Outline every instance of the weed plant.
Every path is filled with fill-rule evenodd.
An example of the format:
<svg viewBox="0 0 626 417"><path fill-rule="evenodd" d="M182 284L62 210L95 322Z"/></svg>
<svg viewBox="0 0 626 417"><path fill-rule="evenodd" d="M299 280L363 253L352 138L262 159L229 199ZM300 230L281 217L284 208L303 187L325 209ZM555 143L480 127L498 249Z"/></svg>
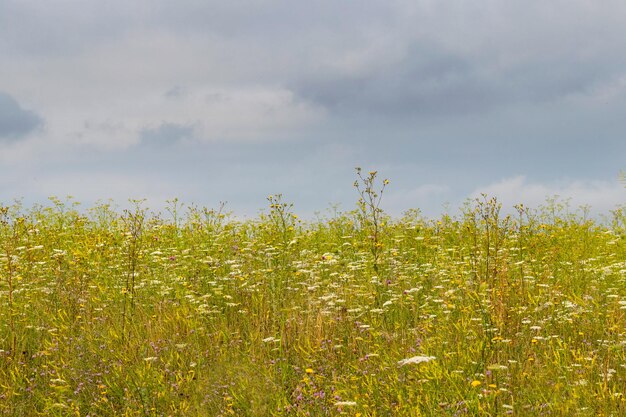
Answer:
<svg viewBox="0 0 626 417"><path fill-rule="evenodd" d="M486 196L467 203L461 216L427 220L414 210L397 219L387 218L379 207L381 191L374 195L376 174L363 177L358 208L313 222L302 222L280 195L269 197L270 209L256 219L239 222L223 211L182 206L173 200L169 216L149 215L139 201L134 210L121 214L104 204L82 211L72 200L27 208L16 205L0 208L0 415L12 416L494 416L499 415L626 416L626 206L614 211L610 220L601 224L552 201L535 210L517 205L514 217L503 215L497 201Z"/></svg>

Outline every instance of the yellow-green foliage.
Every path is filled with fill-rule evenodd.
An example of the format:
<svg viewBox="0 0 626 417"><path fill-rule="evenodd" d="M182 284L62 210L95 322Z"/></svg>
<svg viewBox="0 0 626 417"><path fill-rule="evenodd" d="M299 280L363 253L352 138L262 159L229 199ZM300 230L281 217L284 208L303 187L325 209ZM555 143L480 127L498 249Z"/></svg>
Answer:
<svg viewBox="0 0 626 417"><path fill-rule="evenodd" d="M376 218L374 251L370 224L363 221L366 210L338 214L316 222L303 224L279 196L272 196L268 213L252 221L235 221L220 210L184 209L174 200L168 216L150 215L139 205L121 214L104 205L87 210L56 200L51 207L3 207L0 218L0 415L12 416L324 416L554 415L565 416L626 415L626 263L624 209L614 212L612 220L601 224L567 212L553 202L538 212L519 206L514 217L503 216L496 201L485 198L469 203L461 216L426 220L413 211L400 219Z"/></svg>

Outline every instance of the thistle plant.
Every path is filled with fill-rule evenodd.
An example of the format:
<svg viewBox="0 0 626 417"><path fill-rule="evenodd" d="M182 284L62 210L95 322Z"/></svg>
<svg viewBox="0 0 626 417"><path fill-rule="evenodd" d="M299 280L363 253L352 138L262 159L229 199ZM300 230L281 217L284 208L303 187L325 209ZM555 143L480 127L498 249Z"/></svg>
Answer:
<svg viewBox="0 0 626 417"><path fill-rule="evenodd" d="M500 213L502 206L495 197L488 198L486 194L482 194L481 197L476 199L476 208L484 234L485 264L483 279L491 284L499 275L499 269L500 265L499 258L500 251L510 220L509 216L502 218Z"/></svg>
<svg viewBox="0 0 626 417"><path fill-rule="evenodd" d="M218 209L213 209L203 208L202 212L204 220L203 224L204 224L207 230L213 233L219 233L223 227L224 221L227 216L224 211L226 205L226 201L219 202Z"/></svg>
<svg viewBox="0 0 626 417"><path fill-rule="evenodd" d="M270 204L269 220L280 235L283 246L285 247L290 240L290 238L294 231L298 218L299 217L292 212L293 207L293 203L287 203L283 201L282 194L277 194L273 195L269 195L267 199Z"/></svg>
<svg viewBox="0 0 626 417"><path fill-rule="evenodd" d="M135 207L133 211L125 210L125 215L123 219L124 224L127 250L127 270L125 280L125 287L123 291L122 331L122 338L125 337L126 324L134 309L135 304L136 286L136 278L139 258L142 246L142 242L143 232L146 215L145 209L141 208L141 201L137 200L133 200Z"/></svg>
<svg viewBox="0 0 626 417"><path fill-rule="evenodd" d="M180 222L180 213L184 206L184 203L181 203L178 198L173 198L175 199L166 200L167 205L166 209L172 218L172 224L174 230L179 230Z"/></svg>
<svg viewBox="0 0 626 417"><path fill-rule="evenodd" d="M295 234L295 229L298 222L298 216L292 212L293 204L284 202L282 198L282 194L277 194L273 195L269 195L267 199L270 205L270 210L267 219L270 226L271 234L276 234L280 243L280 256L278 260L279 269L285 273L284 277L272 282L274 298L274 308L277 306L276 302L281 298L280 293L289 286L290 279L290 275L286 267L288 266L290 258L290 244Z"/></svg>
<svg viewBox="0 0 626 417"><path fill-rule="evenodd" d="M2 234L0 236L3 242L3 249L4 270L5 280L7 285L8 309L11 353L14 354L16 349L15 316L14 311L14 298L15 264L14 244L18 237L18 225L11 224L9 211L9 207L0 207L0 226Z"/></svg>
<svg viewBox="0 0 626 417"><path fill-rule="evenodd" d="M380 206L383 194L386 187L389 183L389 179L384 179L377 191L377 171L370 171L365 177L360 167L355 168L358 179L352 184L356 189L360 197L357 203L357 214L361 229L367 233L367 237L370 242L370 251L373 257L373 269L378 273L380 255L383 244L381 240L381 236L383 224L384 213Z"/></svg>

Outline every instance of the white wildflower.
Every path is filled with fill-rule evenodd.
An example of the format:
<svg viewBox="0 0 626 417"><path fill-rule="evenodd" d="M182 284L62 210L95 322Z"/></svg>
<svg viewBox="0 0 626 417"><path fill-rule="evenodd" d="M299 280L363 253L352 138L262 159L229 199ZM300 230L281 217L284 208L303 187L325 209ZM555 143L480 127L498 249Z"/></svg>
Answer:
<svg viewBox="0 0 626 417"><path fill-rule="evenodd" d="M262 340L264 343L275 342L280 342L280 339L278 339L272 336L262 339Z"/></svg>
<svg viewBox="0 0 626 417"><path fill-rule="evenodd" d="M415 356L413 357L404 359L398 362L398 366L402 366L410 364L417 364L425 362L429 362L436 359L436 357L432 356Z"/></svg>

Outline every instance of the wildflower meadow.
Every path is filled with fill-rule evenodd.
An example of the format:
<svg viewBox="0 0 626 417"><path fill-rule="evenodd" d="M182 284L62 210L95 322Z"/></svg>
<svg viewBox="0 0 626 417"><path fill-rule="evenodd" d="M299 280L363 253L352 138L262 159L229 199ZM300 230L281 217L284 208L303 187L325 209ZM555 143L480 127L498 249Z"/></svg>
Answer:
<svg viewBox="0 0 626 417"><path fill-rule="evenodd" d="M553 199L536 208L517 205L507 215L497 200L486 196L467 202L458 215L427 219L414 209L395 219L383 212L386 181L358 170L354 209L304 221L281 195L269 196L266 210L253 219L239 220L222 206L213 209L185 206L173 199L164 213L153 213L139 201L123 212L103 203L86 209L71 200L52 199L49 205L25 207L17 203L0 207L0 416L500 416L625 416L626 408L626 205L598 220Z"/></svg>

